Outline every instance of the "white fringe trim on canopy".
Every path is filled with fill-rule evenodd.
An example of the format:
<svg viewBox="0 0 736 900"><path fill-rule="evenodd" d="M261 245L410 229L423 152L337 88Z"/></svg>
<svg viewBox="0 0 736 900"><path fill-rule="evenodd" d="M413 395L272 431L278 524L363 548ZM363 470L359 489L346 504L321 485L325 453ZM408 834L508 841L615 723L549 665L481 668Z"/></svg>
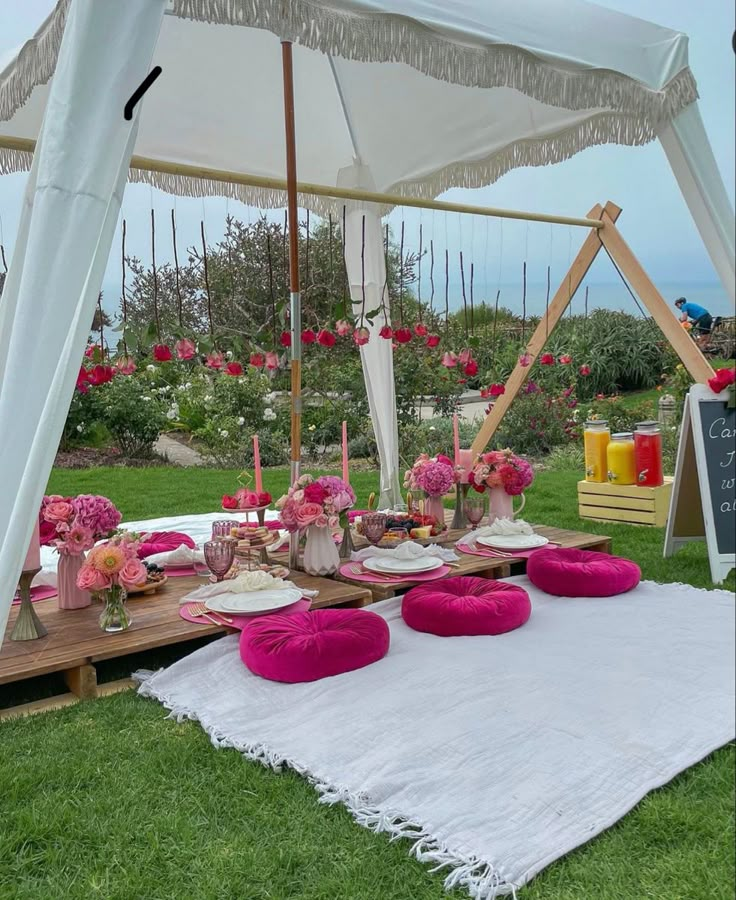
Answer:
<svg viewBox="0 0 736 900"><path fill-rule="evenodd" d="M452 187L476 188L490 184L515 167L548 165L566 160L587 147L604 144L642 145L656 138L662 128L698 97L695 81L688 67L679 72L662 90L654 90L617 72L601 69L574 72L561 69L520 48L503 45L486 48L462 46L443 39L417 23L397 16L344 14L305 0L173 0L174 15L199 21L262 28L316 50L354 60L403 62L430 76L454 83L485 87L512 87L548 105L574 109L603 109L585 120L553 135L518 140L482 159L459 161L415 179L401 181L384 188L384 192L431 199ZM55 67L69 0L61 0L34 38L23 47L15 63L0 75L0 120L7 120L25 103L35 86L49 81ZM218 181L133 169L129 180L150 184L169 193L192 197L225 196L261 208L285 206L285 192ZM0 147L0 174L30 170L31 153ZM301 194L300 205L322 215L342 209L343 201ZM380 208L382 216L391 210L388 206Z"/></svg>
<svg viewBox="0 0 736 900"><path fill-rule="evenodd" d="M137 670L132 677L141 684L137 693L157 700L170 710L170 717L179 722L190 720L200 723L216 749L235 749L246 757L278 772L287 766L306 779L319 794L319 802L331 805L341 803L347 808L356 823L374 832L388 834L391 841L405 838L413 841L409 852L420 862L432 864L432 873L448 867L452 870L445 876L444 885L448 891L455 887L464 887L474 900L494 900L499 896L511 894L516 899L516 886L507 881L493 864L448 848L432 835L423 825L411 821L397 813L388 813L371 806L368 799L345 788L321 781L311 774L307 766L276 752L263 743L245 744L229 738L214 726L205 725L191 709L174 704L171 699L151 686L150 679L155 673L151 670Z"/></svg>

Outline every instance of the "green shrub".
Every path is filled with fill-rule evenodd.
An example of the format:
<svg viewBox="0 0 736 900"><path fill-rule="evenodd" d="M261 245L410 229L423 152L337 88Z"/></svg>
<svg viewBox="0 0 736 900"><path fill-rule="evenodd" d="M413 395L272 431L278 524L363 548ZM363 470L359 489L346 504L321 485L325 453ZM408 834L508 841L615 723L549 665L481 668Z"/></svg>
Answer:
<svg viewBox="0 0 736 900"><path fill-rule="evenodd" d="M493 442L496 448L509 447L522 455L539 456L549 453L552 449L575 441L578 437L578 416L577 401L572 391L568 395L547 393L532 382L515 400L501 422Z"/></svg>
<svg viewBox="0 0 736 900"><path fill-rule="evenodd" d="M128 376L117 376L111 381L93 389L99 422L105 426L123 455L132 458L145 458L153 455L153 445L166 425L166 405L160 394L154 393L144 380Z"/></svg>

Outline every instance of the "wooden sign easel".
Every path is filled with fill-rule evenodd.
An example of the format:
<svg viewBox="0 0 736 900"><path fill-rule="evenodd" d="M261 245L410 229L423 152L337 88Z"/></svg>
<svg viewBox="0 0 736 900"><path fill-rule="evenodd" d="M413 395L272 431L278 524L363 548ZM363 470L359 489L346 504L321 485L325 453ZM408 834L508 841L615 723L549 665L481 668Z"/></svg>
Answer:
<svg viewBox="0 0 736 900"><path fill-rule="evenodd" d="M615 224L621 213L621 208L608 201L603 208L599 203L590 212L587 218L599 220L602 224L599 228L592 228L525 349L527 365L517 364L505 385L505 393L498 398L482 425L471 447L475 454L482 453L498 428L505 414L527 379L534 362L541 352L550 334L562 317L602 246L606 249L649 312L695 381L704 384L714 373L712 368L688 333L683 329L667 303L658 291L622 237Z"/></svg>
<svg viewBox="0 0 736 900"><path fill-rule="evenodd" d="M712 580L719 585L736 565L736 411L727 409L727 395L713 393L706 385L694 385L686 398L663 554L666 559L682 546L693 541L706 541Z"/></svg>

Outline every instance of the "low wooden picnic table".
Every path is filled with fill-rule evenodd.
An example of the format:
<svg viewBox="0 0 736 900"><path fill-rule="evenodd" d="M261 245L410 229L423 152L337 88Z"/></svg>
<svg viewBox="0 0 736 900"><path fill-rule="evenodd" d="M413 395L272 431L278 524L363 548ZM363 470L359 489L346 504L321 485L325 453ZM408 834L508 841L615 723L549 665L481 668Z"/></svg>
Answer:
<svg viewBox="0 0 736 900"><path fill-rule="evenodd" d="M234 629L204 621L202 625L189 622L179 616L180 599L203 583L199 576L171 577L154 595L132 596L127 602L133 622L128 630L114 634L103 633L99 626L100 607L97 603L79 610L59 610L56 596L34 603L34 608L48 632L47 636L31 641L13 641L9 639L19 607L12 608L0 654L0 685L56 672L60 672L73 696L88 699L113 690L98 685L95 666L98 662L208 636L226 633ZM336 606L361 607L373 602L367 586L339 582L332 579L318 578L299 572L288 576L297 586L319 592L310 609ZM116 683L119 690L130 685L130 680ZM52 698L46 706L65 705Z"/></svg>

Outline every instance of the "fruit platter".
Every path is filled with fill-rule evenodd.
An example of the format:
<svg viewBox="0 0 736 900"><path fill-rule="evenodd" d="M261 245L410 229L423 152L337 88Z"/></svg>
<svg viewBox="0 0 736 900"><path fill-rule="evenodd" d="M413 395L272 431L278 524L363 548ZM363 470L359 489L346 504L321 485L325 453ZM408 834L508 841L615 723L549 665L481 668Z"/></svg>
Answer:
<svg viewBox="0 0 736 900"><path fill-rule="evenodd" d="M127 589L128 595L139 594L149 595L154 593L166 584L168 579L164 571L163 567L143 561L147 574L146 582Z"/></svg>
<svg viewBox="0 0 736 900"><path fill-rule="evenodd" d="M413 540L419 543L435 543L440 537L447 527L444 522L439 522L434 516L415 513L396 513L387 514L386 531L378 547L392 547L409 540ZM358 534L363 534L361 524L359 520L355 524Z"/></svg>

